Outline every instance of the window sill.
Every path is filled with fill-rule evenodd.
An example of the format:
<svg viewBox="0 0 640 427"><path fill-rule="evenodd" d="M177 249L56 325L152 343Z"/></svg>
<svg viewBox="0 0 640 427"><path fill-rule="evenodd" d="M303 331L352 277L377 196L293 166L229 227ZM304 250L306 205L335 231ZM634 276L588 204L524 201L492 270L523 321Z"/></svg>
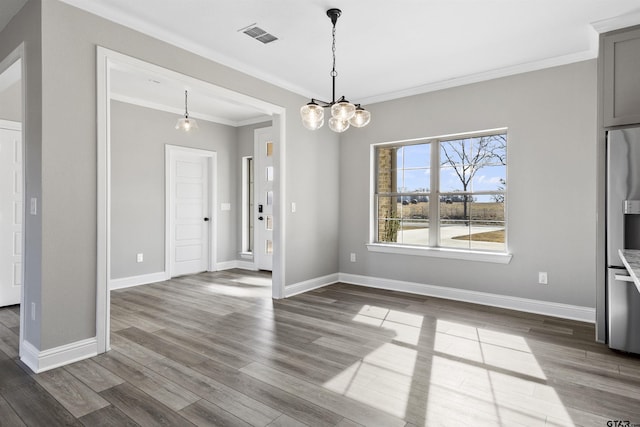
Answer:
<svg viewBox="0 0 640 427"><path fill-rule="evenodd" d="M497 253L467 250L450 249L446 248L420 247L416 246L394 245L369 243L367 246L368 251L373 252L398 254L403 255L423 256L439 258L453 259L493 263L503 264L507 264L512 260L512 255L508 253Z"/></svg>

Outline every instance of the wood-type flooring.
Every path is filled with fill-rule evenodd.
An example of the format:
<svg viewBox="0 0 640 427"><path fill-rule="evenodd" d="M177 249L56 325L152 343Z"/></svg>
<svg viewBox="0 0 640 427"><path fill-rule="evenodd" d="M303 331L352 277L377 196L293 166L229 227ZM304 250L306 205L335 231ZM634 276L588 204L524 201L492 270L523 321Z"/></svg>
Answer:
<svg viewBox="0 0 640 427"><path fill-rule="evenodd" d="M594 325L584 323L447 300L341 284L334 285L282 300L271 300L270 275L259 272L234 270L189 276L112 292L110 352L34 376L18 359L19 308L0 309L0 425L5 426L170 426L208 425L223 426L578 426L640 425L640 358L615 352L594 341Z"/></svg>

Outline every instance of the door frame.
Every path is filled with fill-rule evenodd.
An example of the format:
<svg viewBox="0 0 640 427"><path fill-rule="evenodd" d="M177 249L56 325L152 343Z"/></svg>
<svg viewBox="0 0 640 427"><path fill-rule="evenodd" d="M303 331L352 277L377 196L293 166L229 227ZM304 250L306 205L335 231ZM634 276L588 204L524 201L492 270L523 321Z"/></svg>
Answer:
<svg viewBox="0 0 640 427"><path fill-rule="evenodd" d="M22 122L16 122L2 121L9 126L13 123L18 125L21 132L22 172L22 192L23 198L22 221L22 240L21 269L22 281L20 293L19 332L19 347L18 354L21 361L24 354L25 332L25 315L26 311L24 305L25 301L26 277L26 263L27 241L26 236L27 220L27 214L25 209L27 196L26 187L26 138L27 130L25 125L27 116L26 99L26 84L25 43L23 41L11 52L5 57L0 60L0 75L4 72L18 61L20 61L20 95L22 104L21 113Z"/></svg>
<svg viewBox="0 0 640 427"><path fill-rule="evenodd" d="M22 134L22 123L8 120L0 119L0 129L15 131L20 131L20 142L21 162L22 166L21 175L22 206L21 213L21 222L20 226L21 236L20 242L22 249L20 256L20 270L21 277L19 302L22 313L24 281L24 258L26 240L25 225L25 178L24 155L24 142Z"/></svg>
<svg viewBox="0 0 640 427"><path fill-rule="evenodd" d="M97 231L96 277L96 330L97 352L103 353L110 349L110 292L109 287L111 263L110 257L111 243L111 220L110 216L111 204L111 131L111 113L110 109L111 93L111 70L119 68L134 69L156 74L182 82L187 86L195 89L204 87L223 98L252 107L272 117L276 147L274 162L275 171L274 188L274 219L277 232L274 236L274 267L272 277L272 297L276 299L284 298L285 270L285 229L286 197L285 192L286 108L156 65L100 46L96 46L97 118Z"/></svg>
<svg viewBox="0 0 640 427"><path fill-rule="evenodd" d="M171 164L175 155L182 154L186 154L206 158L208 170L208 190L207 192L210 223L207 241L208 246L207 267L207 271L217 271L217 265L217 192L218 194L216 174L217 169L217 153L212 151L181 146L166 144L165 147L165 271L167 280L172 277L171 258L171 254L173 251L173 239L169 237L173 231L174 225L171 221L171 208L173 200Z"/></svg>

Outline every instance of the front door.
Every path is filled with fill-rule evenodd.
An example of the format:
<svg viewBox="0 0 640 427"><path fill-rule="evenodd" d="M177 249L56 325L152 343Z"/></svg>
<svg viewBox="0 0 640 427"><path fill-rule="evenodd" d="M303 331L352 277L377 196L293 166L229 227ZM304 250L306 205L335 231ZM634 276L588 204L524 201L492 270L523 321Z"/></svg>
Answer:
<svg viewBox="0 0 640 427"><path fill-rule="evenodd" d="M169 217L170 261L170 277L206 271L210 269L209 255L211 250L209 246L212 220L210 213L209 186L212 173L211 155L201 150L175 149L170 149L169 154L170 173L169 188Z"/></svg>
<svg viewBox="0 0 640 427"><path fill-rule="evenodd" d="M272 127L256 129L255 134L254 156L255 160L254 177L255 190L254 215L254 227L256 234L254 249L255 263L258 269L271 271L273 260L273 235L274 221L273 210L274 194L273 190L274 172L274 147Z"/></svg>
<svg viewBox="0 0 640 427"><path fill-rule="evenodd" d="M20 304L22 277L22 214L23 210L22 181L22 135L19 123L7 122L0 121L0 306Z"/></svg>

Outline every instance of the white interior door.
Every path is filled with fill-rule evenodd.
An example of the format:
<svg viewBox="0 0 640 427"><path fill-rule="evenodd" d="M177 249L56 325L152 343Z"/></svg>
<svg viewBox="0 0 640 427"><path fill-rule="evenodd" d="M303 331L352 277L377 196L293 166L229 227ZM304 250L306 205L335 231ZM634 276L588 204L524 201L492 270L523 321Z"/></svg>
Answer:
<svg viewBox="0 0 640 427"><path fill-rule="evenodd" d="M254 249L255 263L258 269L271 271L273 262L273 239L274 219L273 212L274 194L273 190L274 172L273 160L274 156L274 148L272 127L256 129L255 134L254 152L255 164L254 172L255 198L254 206L255 212L254 228L256 235Z"/></svg>
<svg viewBox="0 0 640 427"><path fill-rule="evenodd" d="M210 269L209 257L210 249L210 232L212 221L210 213L210 181L212 164L211 157L194 149L194 153L186 150L171 150L170 155L170 174L169 195L170 224L169 228L170 248L170 277L207 271Z"/></svg>
<svg viewBox="0 0 640 427"><path fill-rule="evenodd" d="M23 210L22 179L22 136L18 124L0 123L0 306L20 304L22 277L22 214Z"/></svg>

